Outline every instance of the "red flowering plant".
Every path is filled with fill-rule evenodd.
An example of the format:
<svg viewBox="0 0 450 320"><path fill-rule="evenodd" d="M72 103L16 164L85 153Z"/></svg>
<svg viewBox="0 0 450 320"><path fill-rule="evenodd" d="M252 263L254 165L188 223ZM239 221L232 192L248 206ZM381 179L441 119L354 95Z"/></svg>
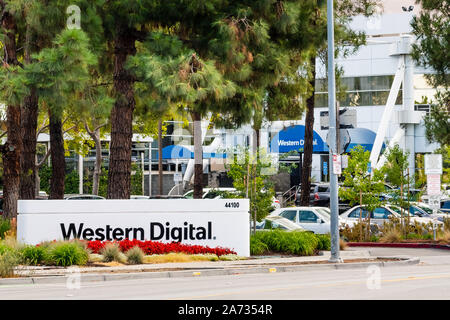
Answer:
<svg viewBox="0 0 450 320"><path fill-rule="evenodd" d="M146 255L171 253L169 252L192 254L215 254L218 256L230 254L236 254L236 252L227 248L217 247L211 248L207 246L193 245L184 244L177 242L165 243L153 241L145 241L124 239L126 240L115 241L119 246L122 252L125 252L134 247L137 246L143 250ZM97 240L93 241L87 241L87 248L93 252L91 253L99 253L109 241L100 241Z"/></svg>

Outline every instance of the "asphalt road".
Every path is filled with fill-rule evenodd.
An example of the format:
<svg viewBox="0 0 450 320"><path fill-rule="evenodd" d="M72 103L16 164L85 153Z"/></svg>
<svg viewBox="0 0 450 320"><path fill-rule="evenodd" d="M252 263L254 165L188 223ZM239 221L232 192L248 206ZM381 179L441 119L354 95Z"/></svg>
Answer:
<svg viewBox="0 0 450 320"><path fill-rule="evenodd" d="M11 299L68 299L106 299L195 300L242 300L255 299L259 300L326 299L450 299L450 251L429 249L404 249L370 248L371 255L407 255L420 257L422 262L414 266L377 267L373 266L366 269L324 270L260 274L250 274L185 278L170 278L129 280L92 283L81 283L79 288L68 288L65 284L15 285L0 286L0 300Z"/></svg>

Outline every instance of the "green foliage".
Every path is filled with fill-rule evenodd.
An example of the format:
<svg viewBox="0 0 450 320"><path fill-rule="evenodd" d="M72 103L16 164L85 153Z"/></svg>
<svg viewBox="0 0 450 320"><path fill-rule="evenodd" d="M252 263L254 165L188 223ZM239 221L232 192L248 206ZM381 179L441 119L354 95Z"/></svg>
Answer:
<svg viewBox="0 0 450 320"><path fill-rule="evenodd" d="M5 237L5 233L9 231L11 228L11 221L8 219L4 218L0 216L0 239L4 239Z"/></svg>
<svg viewBox="0 0 450 320"><path fill-rule="evenodd" d="M259 156L256 160L257 155L254 156L250 154L249 150L245 149L239 152L232 163L226 165L227 175L233 179L233 185L239 193L234 195L234 197L241 198L247 197L247 193L250 200L250 210L253 219L256 212L256 221L260 221L268 215L272 209L272 200L275 194L274 190L272 186L273 184L270 178L272 173L271 158L262 152L259 152Z"/></svg>
<svg viewBox="0 0 450 320"><path fill-rule="evenodd" d="M392 186L400 188L400 186L409 184L410 179L407 178L406 172L409 164L408 160L409 152L404 152L397 143L392 148L388 149L386 154L385 173L388 181Z"/></svg>
<svg viewBox="0 0 450 320"><path fill-rule="evenodd" d="M405 208L409 207L407 200L404 196L407 190L407 186L412 183L413 176L408 176L407 171L409 164L408 158L409 156L409 152L404 152L397 143L392 148L388 149L386 155L386 162L383 168L387 181L396 189L388 191L392 197L391 202Z"/></svg>
<svg viewBox="0 0 450 320"><path fill-rule="evenodd" d="M44 191L48 194L50 194L50 181L52 172L51 167L46 164L43 164L40 169L39 167L40 186L40 190Z"/></svg>
<svg viewBox="0 0 450 320"><path fill-rule="evenodd" d="M251 236L251 254L262 254L267 252L271 252L307 256L316 254L320 250L327 250L331 245L329 236L318 236L309 232L300 232L296 231L292 232L288 232L280 230L269 230L271 231L258 232Z"/></svg>
<svg viewBox="0 0 450 320"><path fill-rule="evenodd" d="M100 177L99 186L99 190L98 195L106 198L107 194L108 175L108 171L106 168L102 167ZM93 185L92 176L92 172L91 170L90 174L85 174L83 177L83 188L84 192L88 194L92 194L92 183Z"/></svg>
<svg viewBox="0 0 450 320"><path fill-rule="evenodd" d="M450 90L446 89L445 91L438 91L435 96L436 100L431 106L429 115L423 119L425 120L426 136L427 140L431 142L436 142L446 146L450 146L450 125L449 127L450 119Z"/></svg>
<svg viewBox="0 0 450 320"><path fill-rule="evenodd" d="M127 251L125 254L127 258L127 263L130 264L143 264L145 254L142 249L137 246L135 246Z"/></svg>
<svg viewBox="0 0 450 320"><path fill-rule="evenodd" d="M31 265L37 265L41 264L45 261L47 260L47 248L42 246L25 246L25 247L21 249L21 252L24 263Z"/></svg>
<svg viewBox="0 0 450 320"><path fill-rule="evenodd" d="M262 255L269 252L269 248L267 244L263 242L260 238L253 236L251 236L250 241L250 254L253 255Z"/></svg>
<svg viewBox="0 0 450 320"><path fill-rule="evenodd" d="M417 41L413 44L413 50L412 54L414 59L422 66L428 68L430 67L434 69L434 73L427 75L429 82L434 86L444 86L448 87L450 80L450 76L448 72L450 68L450 44L448 40L450 37L450 24L449 20L450 12L450 8L447 0L417 0L422 7L419 14L414 17L412 22L413 34L417 37Z"/></svg>
<svg viewBox="0 0 450 320"><path fill-rule="evenodd" d="M8 252L12 252L15 250L4 241L0 241L0 255L5 253Z"/></svg>
<svg viewBox="0 0 450 320"><path fill-rule="evenodd" d="M68 194L78 194L79 192L79 176L77 170L73 169L69 174L66 174L65 179L65 193Z"/></svg>
<svg viewBox="0 0 450 320"><path fill-rule="evenodd" d="M436 88L441 86L435 97L436 101L432 107L429 115L425 119L426 134L427 138L430 142L436 142L446 145L450 145L450 90L449 92L450 76L449 72L450 64L450 43L448 40L450 37L450 8L447 0L417 0L421 7L420 13L413 18L411 25L412 25L413 33L417 38L412 47L412 54L413 58L420 66L433 69L434 73L427 73L425 76L429 84Z"/></svg>
<svg viewBox="0 0 450 320"><path fill-rule="evenodd" d="M134 195L143 195L142 183L143 173L142 168L141 166L136 164L132 164L132 171L136 172L131 177L131 194Z"/></svg>
<svg viewBox="0 0 450 320"><path fill-rule="evenodd" d="M343 183L343 187L339 189L339 197L350 202L351 207L356 204L364 205L370 213L371 212L382 204L380 197L384 190L384 176L382 170L373 169L373 175L371 176L368 171L370 152L365 150L362 146L359 145L351 150L348 163L348 167L343 171L344 182Z"/></svg>
<svg viewBox="0 0 450 320"><path fill-rule="evenodd" d="M56 242L51 244L48 248L48 252L45 263L50 265L63 266L65 267L73 265L84 265L88 262L89 258L89 254L80 244L76 242Z"/></svg>
<svg viewBox="0 0 450 320"><path fill-rule="evenodd" d="M317 249L323 251L330 251L331 249L331 240L329 235L327 233L326 235L322 234L316 234L317 239L319 240L318 247Z"/></svg>

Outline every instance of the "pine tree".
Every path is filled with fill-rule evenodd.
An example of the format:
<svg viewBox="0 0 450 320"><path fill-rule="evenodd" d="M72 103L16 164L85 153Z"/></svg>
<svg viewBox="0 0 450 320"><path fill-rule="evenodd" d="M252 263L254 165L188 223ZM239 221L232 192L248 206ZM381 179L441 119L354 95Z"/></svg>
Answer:
<svg viewBox="0 0 450 320"><path fill-rule="evenodd" d="M64 30L61 34L56 37L53 48L47 48L43 50L37 55L33 56L36 61L24 67L24 73L27 81L35 86L39 96L48 105L49 119L51 160L52 164L52 174L50 199L62 199L64 195L65 157L62 116L65 108L77 101L77 97L84 89L89 79L89 67L95 63L95 58L89 49L89 40L84 32L80 30Z"/></svg>
<svg viewBox="0 0 450 320"><path fill-rule="evenodd" d="M449 88L450 80L449 70L450 66L450 46L449 42L450 34L450 8L448 0L419 0L417 1L422 7L421 13L414 17L412 22L413 34L418 38L413 47L412 55L414 60L420 65L426 68L431 68L435 72L425 75L429 84L435 88L440 87L435 97L435 102L431 109L429 116L425 118L426 134L428 140L432 142L437 142L446 145L450 145L450 92Z"/></svg>

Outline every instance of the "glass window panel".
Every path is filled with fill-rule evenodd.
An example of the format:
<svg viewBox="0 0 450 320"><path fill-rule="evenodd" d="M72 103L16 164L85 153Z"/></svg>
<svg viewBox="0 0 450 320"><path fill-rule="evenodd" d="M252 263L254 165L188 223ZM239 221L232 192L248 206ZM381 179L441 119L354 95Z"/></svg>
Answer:
<svg viewBox="0 0 450 320"><path fill-rule="evenodd" d="M389 92L387 91L374 91L376 92L372 92L372 104L375 105L386 105L389 94Z"/></svg>
<svg viewBox="0 0 450 320"><path fill-rule="evenodd" d="M327 79L316 79L315 84L315 91L318 92L326 92L328 91L327 86Z"/></svg>
<svg viewBox="0 0 450 320"><path fill-rule="evenodd" d="M371 90L371 81L370 77L361 77L359 78L360 82L360 88L357 89L361 90Z"/></svg>
<svg viewBox="0 0 450 320"><path fill-rule="evenodd" d="M296 221L296 217L297 211L293 210L286 210L288 211L284 211L279 215L285 218L294 222Z"/></svg>
<svg viewBox="0 0 450 320"><path fill-rule="evenodd" d="M379 207L374 210L372 218L377 219L388 219L389 215L390 215L389 211L384 208Z"/></svg>
<svg viewBox="0 0 450 320"><path fill-rule="evenodd" d="M371 92L361 92L359 93L361 97L361 101L360 105L365 106L371 106L372 104L372 97Z"/></svg>
<svg viewBox="0 0 450 320"><path fill-rule="evenodd" d="M302 223L316 223L318 218L312 211L299 211L299 222Z"/></svg>
<svg viewBox="0 0 450 320"><path fill-rule="evenodd" d="M316 94L315 97L315 107L327 107L328 105L328 94Z"/></svg>
<svg viewBox="0 0 450 320"><path fill-rule="evenodd" d="M354 210L347 216L350 218L359 218L360 216L360 214L361 208L358 208ZM368 211L366 209L362 209L361 216L362 218L366 218L367 216Z"/></svg>

